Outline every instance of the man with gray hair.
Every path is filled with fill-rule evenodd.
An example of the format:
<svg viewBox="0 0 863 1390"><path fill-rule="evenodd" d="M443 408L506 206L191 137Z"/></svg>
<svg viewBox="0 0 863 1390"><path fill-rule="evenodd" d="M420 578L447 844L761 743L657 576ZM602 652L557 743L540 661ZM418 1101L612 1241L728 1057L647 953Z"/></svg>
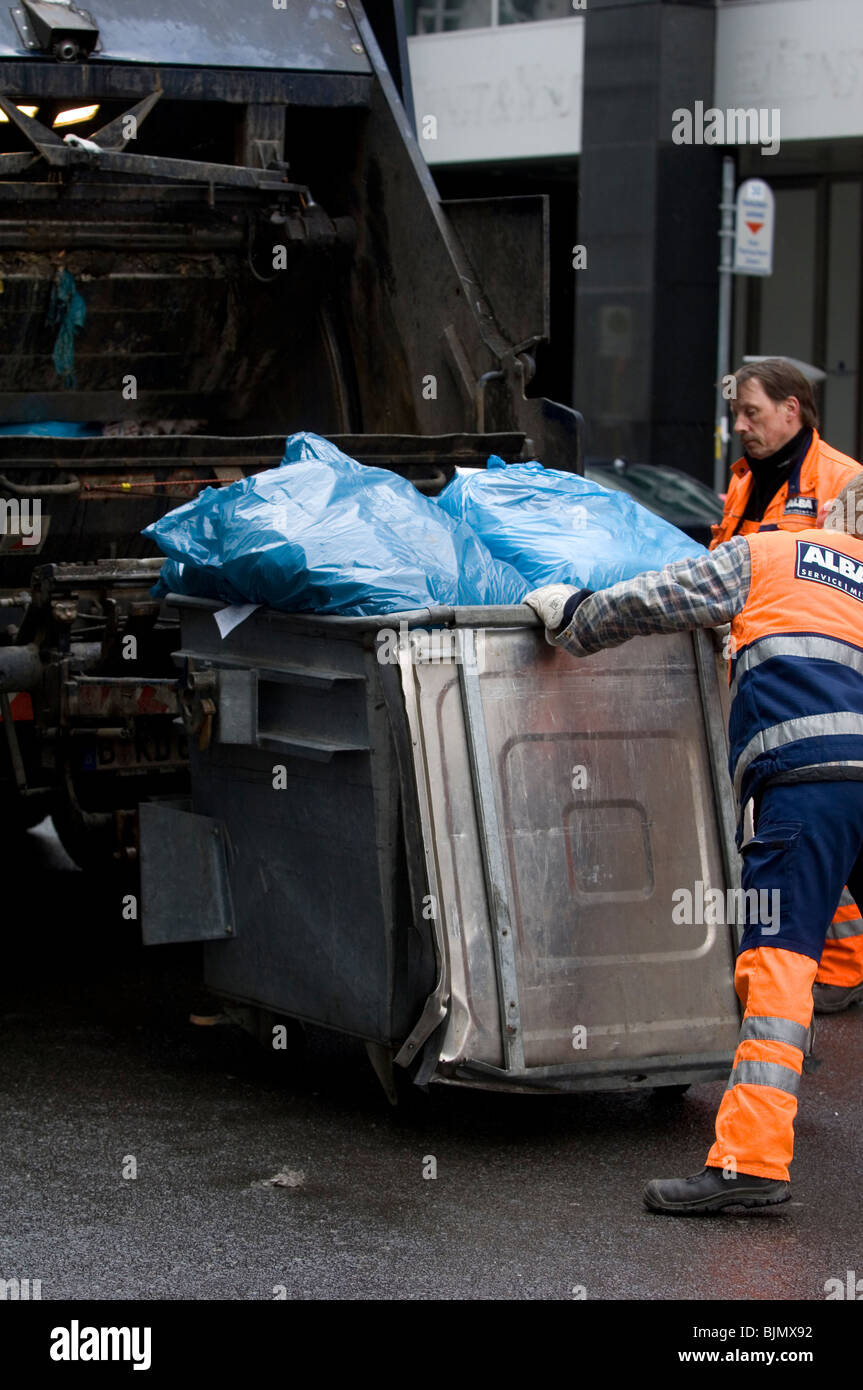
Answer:
<svg viewBox="0 0 863 1390"><path fill-rule="evenodd" d="M856 904L863 904L863 473L859 469L830 510L830 529L777 530L736 536L707 555L682 560L594 594L558 583L531 592L525 599L545 623L548 641L581 658L636 636L731 624L729 767L740 811L738 838L746 903L777 893L780 919L768 929L747 910L734 981L745 1012L731 1076L717 1116L715 1140L701 1172L689 1178L652 1180L644 1192L650 1210L683 1215L787 1202L797 1095L813 1010L812 987L830 921L846 883ZM755 834L743 844L742 811L753 802Z"/></svg>
<svg viewBox="0 0 863 1390"><path fill-rule="evenodd" d="M732 537L767 529L798 530L816 524L819 509L856 475L862 465L826 443L818 433L818 417L811 384L794 364L783 358L768 358L741 366L735 374L735 394L731 402L733 425L745 452L733 465L722 520L714 527L711 549Z"/></svg>
<svg viewBox="0 0 863 1390"><path fill-rule="evenodd" d="M761 530L799 530L816 524L820 509L861 469L859 463L828 445L818 434L818 417L812 388L806 377L788 359L777 357L746 364L735 373L735 395L731 405L734 424L745 453L733 466L722 520L713 530L711 549L737 535L751 534ZM813 990L816 1013L835 1013L863 1000L863 920L849 893L845 889L828 932Z"/></svg>

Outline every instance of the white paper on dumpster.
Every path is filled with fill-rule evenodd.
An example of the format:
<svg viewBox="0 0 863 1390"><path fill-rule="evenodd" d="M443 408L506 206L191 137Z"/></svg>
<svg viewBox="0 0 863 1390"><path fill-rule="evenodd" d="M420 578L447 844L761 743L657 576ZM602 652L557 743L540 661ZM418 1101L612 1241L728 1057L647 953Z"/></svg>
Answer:
<svg viewBox="0 0 863 1390"><path fill-rule="evenodd" d="M243 604L241 605L231 605L215 612L214 617L223 640L240 624L254 612L261 605L255 604Z"/></svg>

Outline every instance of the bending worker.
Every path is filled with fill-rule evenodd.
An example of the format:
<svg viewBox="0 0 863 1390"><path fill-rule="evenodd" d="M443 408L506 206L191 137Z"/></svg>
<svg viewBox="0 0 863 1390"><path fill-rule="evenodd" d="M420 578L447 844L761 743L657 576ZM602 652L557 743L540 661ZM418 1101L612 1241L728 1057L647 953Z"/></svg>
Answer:
<svg viewBox="0 0 863 1390"><path fill-rule="evenodd" d="M735 374L736 395L731 405L735 430L740 437L745 455L734 463L722 521L714 528L711 549L734 536L778 529L796 531L815 525L820 510L860 469L860 463L830 447L819 435L817 414L812 389L806 377L784 358L772 358L743 366ZM834 1013L863 1000L863 919L846 888L829 929L813 990L816 1013Z"/></svg>
<svg viewBox="0 0 863 1390"><path fill-rule="evenodd" d="M644 1200L652 1210L674 1214L714 1211L729 1205L762 1206L787 1201L798 1088L813 1008L812 987L829 924L845 883L857 903L863 903L863 472L858 472L829 511L830 529L764 532L735 537L707 555L679 561L594 594L557 583L531 592L525 600L546 624L548 640L580 658L641 635L731 624L729 766L740 809L754 799L755 835L741 848L746 914L734 979L744 1014L729 1084L718 1110L715 1140L702 1171L693 1177L651 1181ZM779 891L779 929L753 921L749 906L764 901L762 890Z"/></svg>

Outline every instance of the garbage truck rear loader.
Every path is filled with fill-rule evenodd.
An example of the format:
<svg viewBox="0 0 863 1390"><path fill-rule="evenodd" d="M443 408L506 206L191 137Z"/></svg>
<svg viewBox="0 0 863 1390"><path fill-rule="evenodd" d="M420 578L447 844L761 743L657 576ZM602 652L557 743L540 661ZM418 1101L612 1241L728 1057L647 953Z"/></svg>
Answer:
<svg viewBox="0 0 863 1390"><path fill-rule="evenodd" d="M285 434L305 428L336 438L352 456L406 473L428 491L440 488L458 461L483 461L490 451L579 470L579 416L568 407L527 394L537 345L547 336L547 206L541 197L441 204L366 13L355 0L237 6L232 0L150 0L143 17L137 0L94 0L92 7L25 0L0 14L0 298L6 350L0 359L0 495L9 524L0 540L0 599L10 622L0 638L0 785L7 826L25 826L51 810L65 843L82 865L136 856L138 804L184 793L188 783L173 651L179 639L177 619L149 596L159 561L140 529L199 490L279 463ZM381 36L397 56L399 6L372 6Z"/></svg>
<svg viewBox="0 0 863 1390"><path fill-rule="evenodd" d="M435 493L460 463L482 464L489 453L580 471L579 417L571 408L529 394L536 346L547 337L547 208L542 197L441 204L364 8L355 0L237 6L233 0L150 0L143 18L137 0L23 1L0 14L0 298L7 350L0 360L0 497L20 525L0 537L0 600L10 620L0 644L0 784L9 828L51 812L67 846L82 865L137 856L140 807L145 939L202 939L208 986L251 1017L294 1017L361 1037L390 1092L396 1070L417 1081L546 1090L683 1084L725 1074L737 1031L730 925L671 924L670 894L696 880L725 888L735 881L713 657L699 639L671 637L576 664L544 645L527 609L434 610L355 620L256 612L223 640L206 600L159 604L149 593L160 562L140 529L199 490L278 464L286 433L314 429L360 460L396 470ZM398 6L371 6L381 38L396 52Z"/></svg>

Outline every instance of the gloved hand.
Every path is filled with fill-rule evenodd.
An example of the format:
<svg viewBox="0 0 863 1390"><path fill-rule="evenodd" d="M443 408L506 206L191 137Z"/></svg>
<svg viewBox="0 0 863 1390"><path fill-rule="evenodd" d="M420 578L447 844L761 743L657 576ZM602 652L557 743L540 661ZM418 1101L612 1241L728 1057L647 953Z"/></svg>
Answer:
<svg viewBox="0 0 863 1390"><path fill-rule="evenodd" d="M551 584L529 592L522 601L536 612L547 629L554 631L560 626L567 600L580 591L573 586L564 584Z"/></svg>
<svg viewBox="0 0 863 1390"><path fill-rule="evenodd" d="M735 655L735 645L731 636L730 624L726 623L710 629L715 650L723 659L727 660Z"/></svg>

